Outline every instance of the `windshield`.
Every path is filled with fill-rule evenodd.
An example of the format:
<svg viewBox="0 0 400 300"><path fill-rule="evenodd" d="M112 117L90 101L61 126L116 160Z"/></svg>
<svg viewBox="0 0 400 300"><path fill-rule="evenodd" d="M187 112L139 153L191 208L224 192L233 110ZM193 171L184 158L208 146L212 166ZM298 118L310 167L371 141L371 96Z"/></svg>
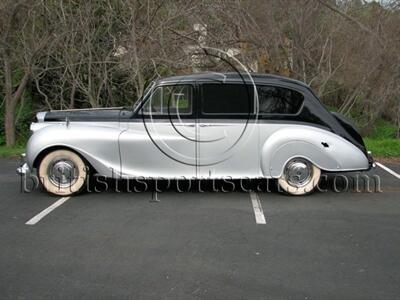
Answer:
<svg viewBox="0 0 400 300"><path fill-rule="evenodd" d="M151 82L145 90L142 96L143 97L141 97L134 103L132 108L134 112L136 111L138 107L142 102L143 99L146 98L147 94L150 92L153 87L155 83L155 81L154 81L152 82Z"/></svg>

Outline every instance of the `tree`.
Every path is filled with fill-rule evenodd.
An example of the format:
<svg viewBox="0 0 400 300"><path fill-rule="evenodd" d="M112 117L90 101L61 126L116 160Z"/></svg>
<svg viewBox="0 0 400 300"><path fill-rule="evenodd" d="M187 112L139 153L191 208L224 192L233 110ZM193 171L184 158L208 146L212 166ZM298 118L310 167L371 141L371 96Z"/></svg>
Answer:
<svg viewBox="0 0 400 300"><path fill-rule="evenodd" d="M46 21L43 17L46 12L42 2L5 0L0 7L0 58L3 70L4 78L4 88L5 120L4 124L6 139L6 144L9 146L14 145L16 141L15 130L15 114L16 108L29 82L33 68L40 53L48 41L50 28L46 28Z"/></svg>

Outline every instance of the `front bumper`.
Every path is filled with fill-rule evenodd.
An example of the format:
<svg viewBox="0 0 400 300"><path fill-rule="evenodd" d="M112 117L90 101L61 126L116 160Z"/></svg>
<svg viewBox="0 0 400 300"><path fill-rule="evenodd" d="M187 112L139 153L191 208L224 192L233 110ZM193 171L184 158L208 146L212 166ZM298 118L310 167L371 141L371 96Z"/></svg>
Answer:
<svg viewBox="0 0 400 300"><path fill-rule="evenodd" d="M20 167L18 167L16 171L18 175L25 176L29 175L33 172L32 171L25 160L26 156L24 152L21 156L21 160Z"/></svg>

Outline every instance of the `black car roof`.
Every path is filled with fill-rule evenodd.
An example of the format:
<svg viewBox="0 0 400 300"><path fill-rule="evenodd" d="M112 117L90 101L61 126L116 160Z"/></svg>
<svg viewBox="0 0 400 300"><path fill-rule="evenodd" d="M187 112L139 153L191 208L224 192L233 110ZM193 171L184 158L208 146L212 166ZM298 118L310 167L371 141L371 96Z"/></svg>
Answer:
<svg viewBox="0 0 400 300"><path fill-rule="evenodd" d="M297 80L282 76L275 75L269 74L247 73L233 73L235 72L228 73L210 72L205 73L199 73L161 78L156 81L160 84L169 83L185 82L208 81L214 81L222 83L237 83L244 82L249 83L253 80L255 84L280 83L287 83L309 88L309 86L302 82ZM250 78L249 74L251 75L252 80Z"/></svg>

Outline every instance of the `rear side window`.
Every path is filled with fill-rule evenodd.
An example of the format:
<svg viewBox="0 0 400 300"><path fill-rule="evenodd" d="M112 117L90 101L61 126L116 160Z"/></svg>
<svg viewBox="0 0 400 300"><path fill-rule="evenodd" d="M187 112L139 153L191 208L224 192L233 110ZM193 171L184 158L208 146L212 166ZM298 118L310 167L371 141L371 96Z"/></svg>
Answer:
<svg viewBox="0 0 400 300"><path fill-rule="evenodd" d="M302 105L304 98L302 94L296 91L289 89L281 87L273 86L257 86L257 89L259 101L259 114L294 114L298 113Z"/></svg>
<svg viewBox="0 0 400 300"><path fill-rule="evenodd" d="M253 87L248 85L240 84L202 84L202 114L218 114L241 115L249 114L253 109L254 98Z"/></svg>

